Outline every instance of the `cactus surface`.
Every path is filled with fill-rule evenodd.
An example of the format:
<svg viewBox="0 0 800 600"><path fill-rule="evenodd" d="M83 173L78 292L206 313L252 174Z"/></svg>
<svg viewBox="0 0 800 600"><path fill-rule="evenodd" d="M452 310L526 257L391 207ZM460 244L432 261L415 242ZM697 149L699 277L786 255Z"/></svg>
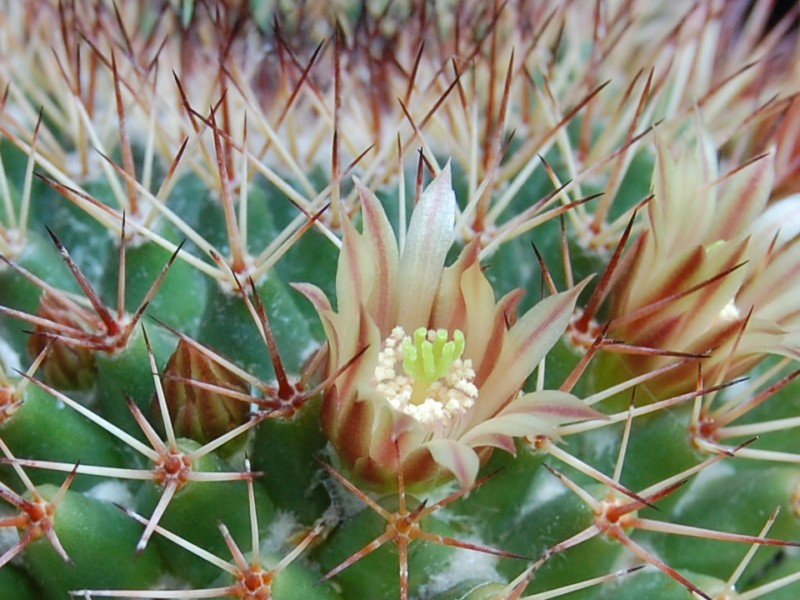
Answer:
<svg viewBox="0 0 800 600"><path fill-rule="evenodd" d="M654 3L643 0L397 1L360 2L0 0L0 598L58 600L73 598L223 598L293 600L793 599L800 597L800 305L800 45L797 6L754 0Z"/></svg>

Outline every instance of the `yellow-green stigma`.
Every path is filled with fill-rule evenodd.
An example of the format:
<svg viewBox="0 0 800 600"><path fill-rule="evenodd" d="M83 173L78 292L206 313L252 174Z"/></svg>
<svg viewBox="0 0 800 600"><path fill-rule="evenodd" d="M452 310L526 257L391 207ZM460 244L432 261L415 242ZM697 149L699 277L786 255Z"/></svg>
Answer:
<svg viewBox="0 0 800 600"><path fill-rule="evenodd" d="M462 360L465 344L464 334L457 329L450 340L447 330L428 330L420 327L409 337L401 327L396 327L384 342L378 358L373 384L387 399L393 407L413 417L430 428L435 429L450 423L453 418L465 414L473 405L479 391L472 382L475 376L470 359Z"/></svg>
<svg viewBox="0 0 800 600"><path fill-rule="evenodd" d="M463 333L459 330L454 331L453 340L448 341L448 332L443 329L434 331L420 328L413 333L413 343L411 338L405 337L403 341L403 370L412 377L418 385L429 385L435 380L445 376L450 370L454 362L462 355L465 345Z"/></svg>

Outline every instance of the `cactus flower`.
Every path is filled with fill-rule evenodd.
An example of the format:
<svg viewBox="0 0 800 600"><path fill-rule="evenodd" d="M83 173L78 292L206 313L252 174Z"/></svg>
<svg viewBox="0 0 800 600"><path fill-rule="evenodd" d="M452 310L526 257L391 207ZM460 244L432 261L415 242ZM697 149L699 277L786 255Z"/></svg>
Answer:
<svg viewBox="0 0 800 600"><path fill-rule="evenodd" d="M295 285L313 303L324 324L330 348L329 373L343 371L324 397L322 427L343 460L358 476L377 484L392 484L400 472L407 483L438 482L449 471L465 489L474 483L480 464L495 446L514 453L514 437L533 435L556 437L559 423L598 416L573 395L558 391L520 392L523 383L563 333L583 284L549 297L515 320L514 312L523 292L514 289L498 301L478 262L478 243L469 244L450 267L444 263L453 242L456 205L448 164L422 193L411 217L404 245L401 249L377 196L356 181L364 215L362 234L346 219L336 281L338 310L333 309L327 297L313 284ZM363 351L358 361L345 370L346 363Z"/></svg>
<svg viewBox="0 0 800 600"><path fill-rule="evenodd" d="M662 140L657 140L657 157L653 180L654 198L648 203L648 226L623 256L612 293L610 335L631 344L665 350L710 354L702 363L706 379L715 383L743 374L768 354L800 357L798 333L800 306L792 285L798 265L797 220L800 204L796 198L783 199L766 208L774 180L774 155L765 155L722 176L718 175L717 155L707 134L700 128L693 150L673 159ZM697 365L688 364L681 370L647 384L660 397L689 389L696 384ZM635 374L646 373L673 359L651 354L625 355L625 366Z"/></svg>

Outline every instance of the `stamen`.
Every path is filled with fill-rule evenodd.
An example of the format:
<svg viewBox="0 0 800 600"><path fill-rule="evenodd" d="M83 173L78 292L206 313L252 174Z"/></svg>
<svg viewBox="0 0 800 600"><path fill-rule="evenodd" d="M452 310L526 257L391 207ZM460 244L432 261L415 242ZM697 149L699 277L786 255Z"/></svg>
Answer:
<svg viewBox="0 0 800 600"><path fill-rule="evenodd" d="M428 330L424 328L417 329L411 338L401 327L396 327L384 342L375 370L373 382L374 387L385 396L393 407L415 418L432 430L447 426L453 418L463 415L473 406L479 392L472 382L475 376L470 359L461 360L465 345L464 334L457 329L450 341L447 330Z"/></svg>

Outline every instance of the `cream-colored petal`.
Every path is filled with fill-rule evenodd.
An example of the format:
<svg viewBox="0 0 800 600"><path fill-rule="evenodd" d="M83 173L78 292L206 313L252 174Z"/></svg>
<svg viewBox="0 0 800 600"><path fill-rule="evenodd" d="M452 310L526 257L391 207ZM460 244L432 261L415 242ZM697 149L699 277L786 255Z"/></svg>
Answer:
<svg viewBox="0 0 800 600"><path fill-rule="evenodd" d="M447 254L453 242L456 205L455 195L452 188L449 162L431 183L424 190L411 218L403 254L401 259L399 273L399 284L402 296L398 309L398 324L408 331L428 325Z"/></svg>
<svg viewBox="0 0 800 600"><path fill-rule="evenodd" d="M715 187L703 187L708 181L703 179L717 173L709 162L707 142L701 133L693 152L685 152L676 161L672 156L664 140L656 135L656 162L652 180L654 197L648 204L648 216L653 234L652 239L656 255L654 259L663 260L676 249L691 248L706 241L709 227L715 218L714 203L716 195ZM688 228L685 223L692 223Z"/></svg>
<svg viewBox="0 0 800 600"><path fill-rule="evenodd" d="M326 337L329 344L331 355L329 358L330 364L334 365L339 364L339 353L341 342L334 326L334 321L336 316L333 311L329 300L323 291L315 285L307 283L291 283L292 287L303 295L310 301L317 312L322 322Z"/></svg>
<svg viewBox="0 0 800 600"><path fill-rule="evenodd" d="M529 414L534 414L541 418L558 424L589 419L599 419L606 418L603 414L586 405L582 400L570 393L558 390L543 390L522 395L516 398L501 411L498 416Z"/></svg>
<svg viewBox="0 0 800 600"><path fill-rule="evenodd" d="M491 333L483 349L483 354L479 361L474 362L476 374L474 384L480 388L493 371L500 357L507 332L508 324L516 319L516 309L524 294L522 290L517 289L509 292L497 303L492 320L493 326Z"/></svg>
<svg viewBox="0 0 800 600"><path fill-rule="evenodd" d="M794 331L790 333L787 333L778 347L772 350L773 353L794 358L796 360L800 360L800 331Z"/></svg>
<svg viewBox="0 0 800 600"><path fill-rule="evenodd" d="M377 394L373 394L370 400L375 407L375 417L372 428L368 434L370 438L369 456L384 468L395 471L408 455L419 448L426 436L426 432L419 422L407 415L393 409L386 400Z"/></svg>
<svg viewBox="0 0 800 600"><path fill-rule="evenodd" d="M793 338L788 332L773 321L756 318L752 318L747 322L747 327L742 335L737 348L737 355L745 356L755 354L765 354L772 353L786 355L792 355L791 345L785 343ZM725 359L724 355L719 357L721 361Z"/></svg>
<svg viewBox="0 0 800 600"><path fill-rule="evenodd" d="M716 276L732 268L746 260L747 240L740 242L730 242L717 245L707 250L699 248L673 269L667 269L653 297L642 298L649 303L635 308L642 311L633 321L630 313L611 323L610 334L631 343L670 350L684 351L692 341L708 329L720 316L734 298L744 279L745 270L741 268L715 280ZM694 288L698 289L678 299L666 301L671 296Z"/></svg>
<svg viewBox="0 0 800 600"><path fill-rule="evenodd" d="M502 351L495 368L480 388L480 396L471 420L472 425L480 423L495 415L509 402L541 360L563 334L572 315L578 296L589 281L586 279L570 290L546 298L526 312L508 332L505 338Z"/></svg>
<svg viewBox="0 0 800 600"><path fill-rule="evenodd" d="M716 239L732 240L744 235L764 210L774 185L774 155L771 154L746 166L732 175L720 185L715 214L716 214L709 241ZM770 238L766 244L772 243Z"/></svg>
<svg viewBox="0 0 800 600"><path fill-rule="evenodd" d="M793 324L800 325L800 294L797 289L800 278L800 242L783 248L761 272L755 274L743 285L736 303L745 311L754 306L754 315L789 326Z"/></svg>
<svg viewBox="0 0 800 600"><path fill-rule="evenodd" d="M342 315L336 315L336 319L333 323L339 338L343 340L340 346L337 368L341 366L358 354L363 352L357 362L340 375L337 381L338 393L349 397L351 392L368 383L374 374L374 370L377 363L381 342L380 332L374 322L362 306L358 318L354 321L350 321Z"/></svg>
<svg viewBox="0 0 800 600"><path fill-rule="evenodd" d="M800 194L796 194L773 203L751 223L748 230L751 236L751 248L754 257L763 256L773 242L779 247L800 235Z"/></svg>
<svg viewBox="0 0 800 600"><path fill-rule="evenodd" d="M369 246L348 219L343 219L342 226L344 231L337 269L336 283L337 303L337 312L341 315L350 314L354 319L359 306L366 303L369 294L373 287L375 279L374 265Z"/></svg>
<svg viewBox="0 0 800 600"><path fill-rule="evenodd" d="M744 332L741 332L741 322L732 325L737 325L722 342L713 339L716 349L710 358L703 361L703 368L706 381L713 385L729 380L750 369L770 354L800 359L800 337L797 332L788 332L771 321L751 317Z"/></svg>
<svg viewBox="0 0 800 600"><path fill-rule="evenodd" d="M611 298L611 315L623 315L638 307L640 302L636 294L639 280L647 278L647 273L651 266L645 264L645 249L650 243L651 232L646 228L623 255L612 279Z"/></svg>
<svg viewBox="0 0 800 600"><path fill-rule="evenodd" d="M464 273L461 279L461 292L465 300L466 314L466 343L465 356L472 359L474 365L481 365L491 336L494 328L495 306L494 290L483 273L480 264L475 261Z"/></svg>
<svg viewBox="0 0 800 600"><path fill-rule="evenodd" d="M711 135L702 122L699 113L695 113L695 127L697 135L695 142L695 146L696 158L694 162L698 165L698 178L699 182L706 183L716 181L718 177L718 162L716 146Z"/></svg>
<svg viewBox="0 0 800 600"><path fill-rule="evenodd" d="M309 300L320 315L331 312L333 310L329 300L323 291L318 287L309 283L298 282L296 283L291 283L291 287L292 287L303 295Z"/></svg>
<svg viewBox="0 0 800 600"><path fill-rule="evenodd" d="M460 438L462 442L475 447L479 447L488 445L497 446L498 442L494 439L499 436L514 437L520 437L542 435L553 438L556 434L556 429L554 425L534 415L508 415L490 419L475 427Z"/></svg>
<svg viewBox="0 0 800 600"><path fill-rule="evenodd" d="M452 331L456 329L464 330L466 319L466 303L462 289L461 282L464 271L472 265L478 262L480 247L479 241L475 240L466 246L455 262L443 270L438 291L435 300L432 319L432 328L442 328Z"/></svg>
<svg viewBox="0 0 800 600"><path fill-rule="evenodd" d="M515 399L494 417L477 425L460 437L461 442L474 446L491 445L501 447L496 436L522 437L532 435L545 435L552 438L557 438L557 425L582 420L603 418L602 414L585 405L581 400L569 393L556 390L547 390L522 395Z"/></svg>
<svg viewBox="0 0 800 600"><path fill-rule="evenodd" d="M343 314L334 312L326 295L315 285L304 283L293 283L292 286L309 300L317 311L323 324L330 351L329 363L330 367L329 372L333 372L362 352L357 363L353 364L336 381L340 394L349 394L352 386L361 380L371 377L374 369L381 340L379 331L368 315L358 306Z"/></svg>
<svg viewBox="0 0 800 600"><path fill-rule="evenodd" d="M424 447L430 451L431 455L436 463L453 473L463 489L468 489L473 485L476 479L480 464L479 458L471 447L459 441L448 439L437 439L426 443Z"/></svg>
<svg viewBox="0 0 800 600"><path fill-rule="evenodd" d="M361 200L364 225L363 234L375 274L373 287L365 300L368 310L373 316L384 337L397 322L396 309L398 301L397 286L397 275L399 264L398 246L395 236L384 209L377 197L357 179L354 180Z"/></svg>

